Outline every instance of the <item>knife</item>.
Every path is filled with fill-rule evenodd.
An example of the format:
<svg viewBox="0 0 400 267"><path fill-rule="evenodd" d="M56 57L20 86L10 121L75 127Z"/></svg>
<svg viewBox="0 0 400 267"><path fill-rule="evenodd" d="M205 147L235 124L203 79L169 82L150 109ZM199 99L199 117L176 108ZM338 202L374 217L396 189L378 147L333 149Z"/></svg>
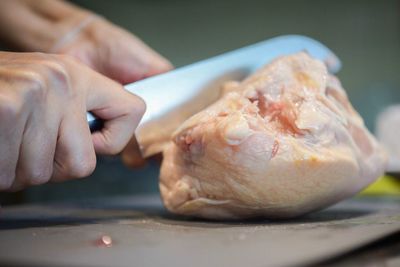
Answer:
<svg viewBox="0 0 400 267"><path fill-rule="evenodd" d="M143 156L147 157L163 151L164 145L168 142L173 131L186 119L205 108L219 98L221 85L225 82L231 80L241 80L259 68L278 57L301 51L306 51L312 56L325 62L330 72L335 74L341 67L341 62L333 52L321 43L308 37L297 35L286 35L277 37L267 40L182 67L169 72L126 85L126 90L140 97L145 101L147 109L136 130L136 137ZM101 126L101 121L88 112L87 118L91 131Z"/></svg>

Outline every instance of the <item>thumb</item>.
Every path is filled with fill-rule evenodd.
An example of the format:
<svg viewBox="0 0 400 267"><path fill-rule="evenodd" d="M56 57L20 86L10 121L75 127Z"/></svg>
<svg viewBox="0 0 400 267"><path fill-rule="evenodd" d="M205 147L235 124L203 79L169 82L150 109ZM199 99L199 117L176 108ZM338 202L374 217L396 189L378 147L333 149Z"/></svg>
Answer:
<svg viewBox="0 0 400 267"><path fill-rule="evenodd" d="M124 148L132 137L137 126L145 111L145 103L141 98L128 92L119 84L97 73L92 71L93 73L88 81L87 88L87 110L91 112L97 117L104 121L104 125L101 131L95 132L92 135L93 144L96 152L100 154L117 154Z"/></svg>

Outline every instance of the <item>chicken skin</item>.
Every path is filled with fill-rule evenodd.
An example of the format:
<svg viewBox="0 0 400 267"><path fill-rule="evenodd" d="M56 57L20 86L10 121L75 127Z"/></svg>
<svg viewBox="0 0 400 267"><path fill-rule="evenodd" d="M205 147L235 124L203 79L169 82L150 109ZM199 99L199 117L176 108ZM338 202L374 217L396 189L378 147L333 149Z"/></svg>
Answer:
<svg viewBox="0 0 400 267"><path fill-rule="evenodd" d="M353 195L360 191L383 174L387 157L374 137L367 131L362 119L349 102L346 94L337 78L329 74L324 63L302 52L278 58L241 82L229 82L224 87L222 97L215 103L187 120L176 130L164 152L164 157L160 177L160 190L164 204L168 210L174 213L212 219L235 219L255 217L276 218L290 218L321 209Z"/></svg>

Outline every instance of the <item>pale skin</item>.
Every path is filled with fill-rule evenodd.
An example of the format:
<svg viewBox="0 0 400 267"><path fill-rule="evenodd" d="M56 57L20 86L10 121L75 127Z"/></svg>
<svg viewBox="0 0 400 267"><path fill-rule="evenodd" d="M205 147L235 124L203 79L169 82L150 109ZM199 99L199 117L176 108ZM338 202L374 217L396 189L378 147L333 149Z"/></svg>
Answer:
<svg viewBox="0 0 400 267"><path fill-rule="evenodd" d="M22 53L0 52L0 191L15 191L31 185L41 184L50 181L60 181L88 176L96 167L96 154L114 155L122 152L123 161L132 167L143 163L134 136L134 132L145 110L145 103L138 97L125 91L121 85L170 70L171 64L133 35L100 17L95 17L71 39L61 43L62 38L93 14L61 0L1 0L0 5L0 40L19 51L37 53ZM86 111L90 111L106 122L103 130L91 134L86 121Z"/></svg>

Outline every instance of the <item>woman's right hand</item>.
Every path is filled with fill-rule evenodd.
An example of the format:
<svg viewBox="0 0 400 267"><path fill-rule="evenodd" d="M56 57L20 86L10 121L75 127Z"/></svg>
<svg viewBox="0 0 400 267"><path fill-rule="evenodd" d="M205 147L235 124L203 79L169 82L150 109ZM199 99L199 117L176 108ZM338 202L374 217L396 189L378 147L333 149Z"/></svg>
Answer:
<svg viewBox="0 0 400 267"><path fill-rule="evenodd" d="M67 56L42 54L43 53L14 53L0 52L0 190L16 191L30 185L42 184L48 181L60 181L87 176L94 170L96 163L95 151L100 154L117 154L123 149L132 137L145 109L144 103L140 98L125 91L121 85L105 77ZM105 121L104 127L101 131L91 134L87 123L86 114L88 110Z"/></svg>

